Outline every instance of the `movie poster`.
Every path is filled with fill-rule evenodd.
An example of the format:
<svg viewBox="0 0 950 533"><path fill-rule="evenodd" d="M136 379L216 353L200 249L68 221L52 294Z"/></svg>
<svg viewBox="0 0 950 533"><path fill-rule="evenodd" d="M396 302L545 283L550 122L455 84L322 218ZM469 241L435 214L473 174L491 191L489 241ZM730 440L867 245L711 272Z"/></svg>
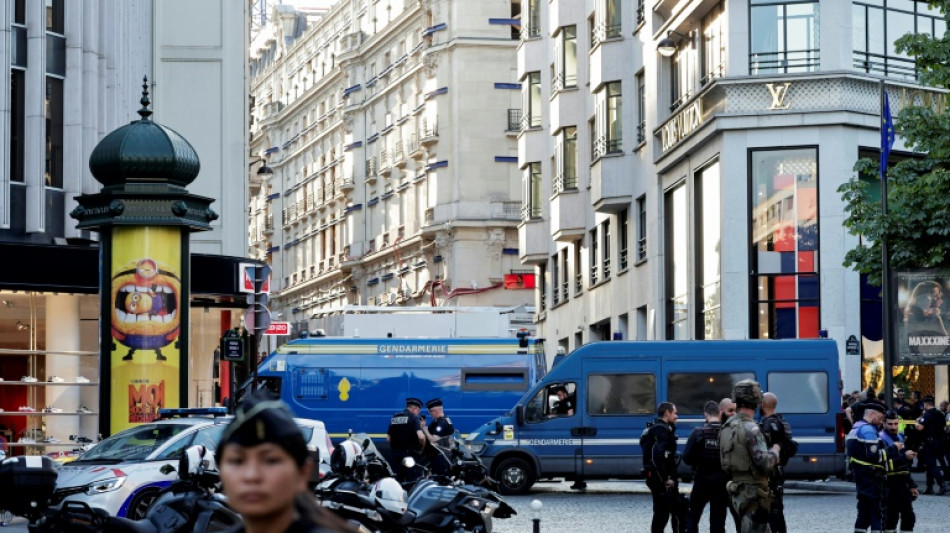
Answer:
<svg viewBox="0 0 950 533"><path fill-rule="evenodd" d="M897 286L897 307L893 321L896 326L898 335L898 351L896 365L944 364L950 363L950 300L945 300L946 295L950 295L950 277L947 272L935 270L918 270L896 272Z"/></svg>
<svg viewBox="0 0 950 533"><path fill-rule="evenodd" d="M177 227L114 227L112 234L112 261L110 274L111 366L112 375L111 404L111 430L112 434L130 427L157 419L158 408L179 407L180 351L179 347L181 296L182 256L181 229Z"/></svg>

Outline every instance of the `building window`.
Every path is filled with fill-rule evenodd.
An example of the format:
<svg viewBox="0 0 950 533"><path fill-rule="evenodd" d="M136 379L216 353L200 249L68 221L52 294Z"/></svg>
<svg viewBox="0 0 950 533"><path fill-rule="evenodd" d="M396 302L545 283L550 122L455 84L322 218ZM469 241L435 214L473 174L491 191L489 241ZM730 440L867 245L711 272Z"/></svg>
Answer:
<svg viewBox="0 0 950 533"><path fill-rule="evenodd" d="M695 51L690 40L684 40L679 43L675 54L671 57L670 82L671 93L670 102L670 111L675 110L691 98L696 86L696 80Z"/></svg>
<svg viewBox="0 0 950 533"><path fill-rule="evenodd" d="M597 227L589 231L589 237L590 241L589 254L589 266L590 278L589 283L592 288L598 282L598 264L599 260L598 251L598 242Z"/></svg>
<svg viewBox="0 0 950 533"><path fill-rule="evenodd" d="M636 199L637 217L637 241L636 260L638 263L646 260L647 256L647 229L646 196L642 196Z"/></svg>
<svg viewBox="0 0 950 533"><path fill-rule="evenodd" d="M703 32L703 38L702 75L700 83L704 85L715 79L725 76L725 42L723 38L722 25L723 13L722 4L717 4L707 13L702 22Z"/></svg>
<svg viewBox="0 0 950 533"><path fill-rule="evenodd" d="M561 291L563 299L567 300L569 295L570 277L568 267L568 249L564 248L560 253L560 259L561 267L560 265L561 279Z"/></svg>
<svg viewBox="0 0 950 533"><path fill-rule="evenodd" d="M524 176L525 188L524 203L522 209L522 220L531 220L540 219L542 215L541 174L541 166L540 162L532 162L527 165Z"/></svg>
<svg viewBox="0 0 950 533"><path fill-rule="evenodd" d="M605 40L619 38L622 36L621 29L621 0L596 0L594 18L594 24L592 30L592 47L595 47Z"/></svg>
<svg viewBox="0 0 950 533"><path fill-rule="evenodd" d="M645 0L637 0L636 22L638 26L645 22Z"/></svg>
<svg viewBox="0 0 950 533"><path fill-rule="evenodd" d="M46 0L46 31L60 34L64 34L64 8L65 0Z"/></svg>
<svg viewBox="0 0 950 533"><path fill-rule="evenodd" d="M525 17L522 38L532 38L540 36L540 0L527 0L527 12Z"/></svg>
<svg viewBox="0 0 950 533"><path fill-rule="evenodd" d="M543 311L547 309L546 302L547 280L546 264L542 264L538 267L539 269L538 278L540 286L538 287L539 299L539 309Z"/></svg>
<svg viewBox="0 0 950 533"><path fill-rule="evenodd" d="M14 5L14 17L13 22L14 24L25 25L26 23L25 8L26 0L15 0Z"/></svg>
<svg viewBox="0 0 950 533"><path fill-rule="evenodd" d="M637 144L646 143L646 97L644 71L640 71L636 76L637 90L637 95L638 99L637 104L637 118L638 122L637 131Z"/></svg>
<svg viewBox="0 0 950 533"><path fill-rule="evenodd" d="M556 253L555 255L551 256L550 262L551 266L551 277L552 299L551 301L552 307L558 305L560 301L560 284L559 275L561 275L559 269L559 254Z"/></svg>
<svg viewBox="0 0 950 533"><path fill-rule="evenodd" d="M696 306L699 310L696 327L697 339L722 339L721 316L721 234L720 171L719 162L717 161L702 169L695 177L695 192L696 216L695 220L697 297L701 302Z"/></svg>
<svg viewBox="0 0 950 533"><path fill-rule="evenodd" d="M541 97L541 79L540 72L529 72L526 77L527 82L524 91L524 104L523 129L540 128L542 124L541 119L541 110L542 106Z"/></svg>
<svg viewBox="0 0 950 533"><path fill-rule="evenodd" d="M63 185L63 80L52 77L46 77L46 84L45 115L46 121L46 141L45 181L46 186L61 189Z"/></svg>
<svg viewBox="0 0 950 533"><path fill-rule="evenodd" d="M813 338L818 336L819 324L819 242L817 148L758 150L751 152L752 231L751 240L752 303L750 335L759 338Z"/></svg>
<svg viewBox="0 0 950 533"><path fill-rule="evenodd" d="M10 115L10 163L9 170L10 182L24 182L24 130L25 102L24 98L25 76L24 71L12 68L11 72Z"/></svg>
<svg viewBox="0 0 950 533"><path fill-rule="evenodd" d="M688 263L688 227L687 223L689 216L685 182L681 182L665 193L664 212L664 237L666 313L666 340L689 339L688 314Z"/></svg>
<svg viewBox="0 0 950 533"><path fill-rule="evenodd" d="M750 71L751 75L777 73L805 72L816 71L819 67L819 1L786 0L782 1L770 0L750 0Z"/></svg>
<svg viewBox="0 0 950 533"><path fill-rule="evenodd" d="M554 90L557 91L567 88L575 88L577 84L577 50L576 25L562 27L556 39L556 55L554 83Z"/></svg>
<svg viewBox="0 0 950 533"><path fill-rule="evenodd" d="M618 215L618 222L619 230L618 241L619 263L619 267L621 271L628 269L628 251L629 229L630 222L629 219L629 213L627 209L623 209Z"/></svg>
<svg viewBox="0 0 950 533"><path fill-rule="evenodd" d="M929 6L927 2L904 0L853 0L853 59L855 68L864 72L877 73L885 76L909 79L916 79L918 75L914 59L905 53L898 53L895 48L895 40L908 33L917 33L940 37L944 35L947 25L938 8Z"/></svg>
<svg viewBox="0 0 950 533"><path fill-rule="evenodd" d="M616 81L604 84L595 95L596 104L594 146L594 159L610 153L622 151L622 115L621 82Z"/></svg>
<svg viewBox="0 0 950 533"><path fill-rule="evenodd" d="M562 129L558 136L558 143L555 150L555 164L556 172L554 182L554 193L577 189L577 130L575 126L569 126Z"/></svg>
<svg viewBox="0 0 950 533"><path fill-rule="evenodd" d="M602 255L601 262L603 269L603 279L606 280L610 278L611 274L611 239L610 220L608 219L601 222L601 227Z"/></svg>
<svg viewBox="0 0 950 533"><path fill-rule="evenodd" d="M575 283L574 290L574 294L577 295L581 293L583 289L582 256L582 242L580 241L575 242L573 246L574 261L573 262L575 271L574 272L574 277Z"/></svg>

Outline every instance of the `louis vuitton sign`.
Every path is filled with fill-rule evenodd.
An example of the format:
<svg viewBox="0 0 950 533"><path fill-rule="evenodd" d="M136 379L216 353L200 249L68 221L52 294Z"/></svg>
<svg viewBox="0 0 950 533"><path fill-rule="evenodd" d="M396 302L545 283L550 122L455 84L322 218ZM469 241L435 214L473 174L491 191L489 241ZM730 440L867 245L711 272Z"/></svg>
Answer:
<svg viewBox="0 0 950 533"><path fill-rule="evenodd" d="M693 102L683 109L665 124L661 129L661 139L662 153L666 152L677 144L683 139L699 128L703 122L702 98L696 98Z"/></svg>

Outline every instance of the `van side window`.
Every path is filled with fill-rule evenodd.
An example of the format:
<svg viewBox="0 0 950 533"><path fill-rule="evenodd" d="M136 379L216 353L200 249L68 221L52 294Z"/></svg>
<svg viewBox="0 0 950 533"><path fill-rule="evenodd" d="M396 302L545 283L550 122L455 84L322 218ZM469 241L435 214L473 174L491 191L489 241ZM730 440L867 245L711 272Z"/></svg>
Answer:
<svg viewBox="0 0 950 533"><path fill-rule="evenodd" d="M751 372L725 372L721 373L709 372L674 373L668 374L667 395L667 401L675 403L679 415L703 415L702 406L708 401L719 401L726 397L730 397L735 383L745 379L755 379L755 373Z"/></svg>
<svg viewBox="0 0 950 533"><path fill-rule="evenodd" d="M473 391L523 391L527 389L528 383L528 369L524 368L462 368L461 373L461 390L466 392Z"/></svg>
<svg viewBox="0 0 950 533"><path fill-rule="evenodd" d="M587 409L589 415L615 415L648 414L654 413L656 409L656 376L652 374L589 374L587 385Z"/></svg>
<svg viewBox="0 0 950 533"><path fill-rule="evenodd" d="M828 386L828 375L824 372L769 372L767 379L767 390L776 394L779 400L778 411L782 413L827 413L829 409Z"/></svg>
<svg viewBox="0 0 950 533"><path fill-rule="evenodd" d="M549 419L571 417L576 414L576 384L572 382L554 383L540 390L525 407L525 423L538 423Z"/></svg>

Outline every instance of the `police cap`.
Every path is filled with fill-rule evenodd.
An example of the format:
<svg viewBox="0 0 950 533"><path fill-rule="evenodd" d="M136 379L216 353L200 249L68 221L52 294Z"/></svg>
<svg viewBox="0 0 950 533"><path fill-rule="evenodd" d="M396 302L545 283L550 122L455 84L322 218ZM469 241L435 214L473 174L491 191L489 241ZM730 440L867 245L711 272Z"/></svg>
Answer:
<svg viewBox="0 0 950 533"><path fill-rule="evenodd" d="M428 409L432 409L438 407L442 407L443 405L443 401L439 398L429 400L426 404L426 408Z"/></svg>
<svg viewBox="0 0 950 533"><path fill-rule="evenodd" d="M417 398L412 397L408 397L406 400L406 406L408 407L412 406L413 407L422 408L423 404L421 400Z"/></svg>
<svg viewBox="0 0 950 533"><path fill-rule="evenodd" d="M222 451L228 444L235 444L245 447L251 447L267 443L272 443L278 445L294 458L298 465L303 465L309 455L303 434L295 422L292 414L284 403L264 390L251 394L238 406L233 419L224 430L221 441L216 450L216 459L219 465Z"/></svg>
<svg viewBox="0 0 950 533"><path fill-rule="evenodd" d="M887 409L886 405L878 401L874 400L869 400L864 403L864 407L865 411L870 410L874 410L879 412L883 414L886 413Z"/></svg>
<svg viewBox="0 0 950 533"><path fill-rule="evenodd" d="M923 403L926 403L935 404L935 397L932 395L926 395L922 400Z"/></svg>
<svg viewBox="0 0 950 533"><path fill-rule="evenodd" d="M737 404L750 405L757 405L761 404L763 399L760 384L754 380L746 379L735 384L733 390L733 399Z"/></svg>

